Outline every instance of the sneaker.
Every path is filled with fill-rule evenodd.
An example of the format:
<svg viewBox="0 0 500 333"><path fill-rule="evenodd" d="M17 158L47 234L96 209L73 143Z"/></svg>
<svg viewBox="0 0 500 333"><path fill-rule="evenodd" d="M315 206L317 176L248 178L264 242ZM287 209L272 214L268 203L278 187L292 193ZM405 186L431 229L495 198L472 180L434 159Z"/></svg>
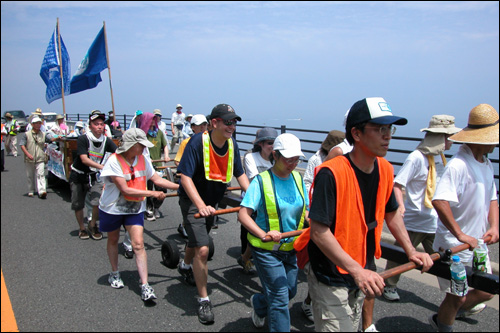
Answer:
<svg viewBox="0 0 500 333"><path fill-rule="evenodd" d="M147 301L155 299L157 299L157 297L154 292L153 288L148 284L144 284L146 285L142 285L141 290L141 299L146 302Z"/></svg>
<svg viewBox="0 0 500 333"><path fill-rule="evenodd" d="M34 195L34 193L30 193L32 192L28 193L28 197L33 197Z"/></svg>
<svg viewBox="0 0 500 333"><path fill-rule="evenodd" d="M369 327L364 330L364 332L379 332L376 328L374 324L371 324Z"/></svg>
<svg viewBox="0 0 500 333"><path fill-rule="evenodd" d="M97 225L93 227L89 226L90 236L95 240L101 240L102 238L102 234L99 230L97 226Z"/></svg>
<svg viewBox="0 0 500 333"><path fill-rule="evenodd" d="M431 314L428 318L429 323L435 331L439 331L437 320L437 313L433 313L435 314Z"/></svg>
<svg viewBox="0 0 500 333"><path fill-rule="evenodd" d="M129 249L131 250L125 249L124 252L124 257L128 259L132 259L133 258L134 254L133 250Z"/></svg>
<svg viewBox="0 0 500 333"><path fill-rule="evenodd" d="M384 287L383 296L386 299L390 301L399 301L400 299L400 297L397 292L397 287Z"/></svg>
<svg viewBox="0 0 500 333"><path fill-rule="evenodd" d="M302 304L301 309L302 307L303 312L308 319L312 322L314 322L313 314L312 312L312 308L311 304L308 304L304 301Z"/></svg>
<svg viewBox="0 0 500 333"><path fill-rule="evenodd" d="M154 217L156 218L160 218L161 216L159 210L160 209L154 209Z"/></svg>
<svg viewBox="0 0 500 333"><path fill-rule="evenodd" d="M79 238L83 240L85 239L89 239L89 235L87 231L85 230L80 230L79 233Z"/></svg>
<svg viewBox="0 0 500 333"><path fill-rule="evenodd" d="M47 196L47 192L43 192L38 196L42 199L46 199Z"/></svg>
<svg viewBox="0 0 500 333"><path fill-rule="evenodd" d="M238 264L243 267L243 272L246 274L253 274L254 272L254 268L253 270L254 264L250 261L252 260L249 260L244 263L241 255L237 260Z"/></svg>
<svg viewBox="0 0 500 333"><path fill-rule="evenodd" d="M186 233L185 229L182 224L180 224L177 230L178 232L182 237L187 239L188 238L187 231Z"/></svg>
<svg viewBox="0 0 500 333"><path fill-rule="evenodd" d="M178 268L178 272L182 275L183 279L187 284L192 286L196 286L196 282L195 281L193 272L191 267L187 269L185 269L181 268L181 264L179 264Z"/></svg>
<svg viewBox="0 0 500 333"><path fill-rule="evenodd" d="M206 325L209 324L213 324L214 322L214 315L212 310L213 306L209 300L207 300L199 303L198 312L198 318L200 322L201 323Z"/></svg>
<svg viewBox="0 0 500 333"><path fill-rule="evenodd" d="M257 294L255 294L251 296L250 300L250 304L252 308L251 318L253 323L256 328L261 328L264 326L265 322L265 318L262 318L257 315L254 309L253 301L254 297Z"/></svg>
<svg viewBox="0 0 500 333"><path fill-rule="evenodd" d="M457 314L456 317L456 319L463 318L477 314L481 312L486 308L486 304L482 303L480 303L468 310L464 310L460 309Z"/></svg>
<svg viewBox="0 0 500 333"><path fill-rule="evenodd" d="M110 284L112 288L119 289L124 287L124 284L120 276L120 274L119 272L115 274L111 272L108 278L108 281Z"/></svg>
<svg viewBox="0 0 500 333"><path fill-rule="evenodd" d="M156 217L155 217L154 213L146 213L146 215L145 215L147 220L150 221L156 221Z"/></svg>

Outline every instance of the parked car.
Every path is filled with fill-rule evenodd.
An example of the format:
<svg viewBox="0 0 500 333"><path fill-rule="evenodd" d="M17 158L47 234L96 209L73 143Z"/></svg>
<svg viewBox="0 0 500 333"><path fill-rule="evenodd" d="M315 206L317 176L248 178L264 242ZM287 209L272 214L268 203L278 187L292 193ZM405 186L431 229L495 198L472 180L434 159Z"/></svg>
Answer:
<svg viewBox="0 0 500 333"><path fill-rule="evenodd" d="M5 122L5 115L6 113L10 113L13 117L13 119L17 121L20 127L20 131L22 132L26 132L25 131L28 123L25 112L21 110L12 110L10 111L5 111L2 118L2 122Z"/></svg>
<svg viewBox="0 0 500 333"><path fill-rule="evenodd" d="M57 124L57 120L56 119L57 113L49 112L44 112L43 115L44 120L44 124L47 130L47 131Z"/></svg>

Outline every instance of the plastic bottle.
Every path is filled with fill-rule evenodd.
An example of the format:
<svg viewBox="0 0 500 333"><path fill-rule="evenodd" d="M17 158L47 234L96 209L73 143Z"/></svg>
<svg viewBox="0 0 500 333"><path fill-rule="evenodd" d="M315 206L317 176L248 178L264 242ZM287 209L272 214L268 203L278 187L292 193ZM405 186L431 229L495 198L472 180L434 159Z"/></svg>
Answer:
<svg viewBox="0 0 500 333"><path fill-rule="evenodd" d="M451 293L458 296L465 296L468 291L468 287L466 271L464 265L460 262L460 257L455 255L452 258L453 261L450 268L451 274Z"/></svg>
<svg viewBox="0 0 500 333"><path fill-rule="evenodd" d="M486 262L488 255L488 250L486 244L485 244L483 239L478 239L478 246L474 249L473 254L473 267L474 271L486 272Z"/></svg>

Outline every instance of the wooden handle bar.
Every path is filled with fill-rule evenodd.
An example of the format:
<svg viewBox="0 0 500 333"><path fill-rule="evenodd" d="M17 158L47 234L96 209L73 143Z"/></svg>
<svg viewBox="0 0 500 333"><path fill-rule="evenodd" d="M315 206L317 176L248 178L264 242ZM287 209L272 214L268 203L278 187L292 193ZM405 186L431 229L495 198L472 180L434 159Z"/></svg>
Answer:
<svg viewBox="0 0 500 333"><path fill-rule="evenodd" d="M241 190L241 187L228 187L227 189L228 191ZM172 193L170 193L166 194L166 197L174 197L178 196L178 193L176 192ZM232 212L222 212L223 213L219 213L221 214L230 213ZM196 217L196 215L195 213L195 218L198 218L200 217ZM219 214L215 214L215 215L219 215ZM239 211L239 206L238 209Z"/></svg>
<svg viewBox="0 0 500 333"><path fill-rule="evenodd" d="M240 210L240 206L237 207L217 210L212 216L224 214L230 213L237 212ZM199 218L203 217L199 214L201 213L198 213L194 214L195 219L196 218Z"/></svg>
<svg viewBox="0 0 500 333"><path fill-rule="evenodd" d="M415 268L420 267L412 261L401 265L388 270L384 271L378 274L385 280L389 278L403 273ZM464 243L464 244L459 245L450 249L451 253L452 254L468 249L469 245ZM438 253L434 253L430 255L430 256L433 261L437 261L441 259L441 255ZM491 237L484 238L485 244L489 241Z"/></svg>
<svg viewBox="0 0 500 333"><path fill-rule="evenodd" d="M303 230L303 229L299 230L296 230L282 233L281 236L282 239L292 237L298 236L302 234ZM272 237L268 235L261 240L264 242L268 242L272 241Z"/></svg>

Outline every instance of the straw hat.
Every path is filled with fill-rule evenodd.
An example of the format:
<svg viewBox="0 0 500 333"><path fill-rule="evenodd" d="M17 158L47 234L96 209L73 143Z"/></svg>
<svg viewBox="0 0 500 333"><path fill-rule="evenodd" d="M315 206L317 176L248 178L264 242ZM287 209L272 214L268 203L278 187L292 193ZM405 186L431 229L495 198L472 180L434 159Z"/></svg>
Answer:
<svg viewBox="0 0 500 333"><path fill-rule="evenodd" d="M489 104L479 104L470 111L468 120L468 124L466 128L449 138L449 140L454 142L465 143L489 145L495 145L499 144L499 116L497 111Z"/></svg>
<svg viewBox="0 0 500 333"><path fill-rule="evenodd" d="M424 132L428 132L446 134L454 134L460 131L462 129L455 126L455 117L448 115L433 115L429 123L429 128L424 128L419 131Z"/></svg>

